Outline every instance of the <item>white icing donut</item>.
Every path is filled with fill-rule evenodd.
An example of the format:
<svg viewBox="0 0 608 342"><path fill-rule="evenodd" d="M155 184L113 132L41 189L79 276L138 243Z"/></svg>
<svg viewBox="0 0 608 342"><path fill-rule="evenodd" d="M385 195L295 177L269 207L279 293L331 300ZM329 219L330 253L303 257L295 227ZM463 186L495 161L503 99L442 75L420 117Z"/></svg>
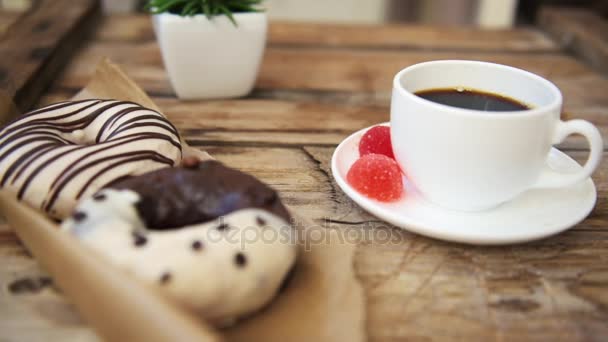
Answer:
<svg viewBox="0 0 608 342"><path fill-rule="evenodd" d="M0 187L7 189L34 208L40 209L55 218L64 218L70 214L80 198L85 198L111 182L130 175L137 175L163 167L176 165L181 159L181 147L179 134L173 125L161 114L131 102L92 99L79 101L57 103L21 116L4 127L0 132Z"/></svg>
<svg viewBox="0 0 608 342"><path fill-rule="evenodd" d="M241 209L206 223L193 225L174 230L147 230L139 216L135 206L140 199L138 194L130 190L118 190L107 188L80 203L74 215L63 222L63 229L73 234L113 262L151 284L159 284L172 296L210 322L222 324L260 309L274 297L294 263L296 256L296 248L292 227L283 219L263 209Z"/></svg>

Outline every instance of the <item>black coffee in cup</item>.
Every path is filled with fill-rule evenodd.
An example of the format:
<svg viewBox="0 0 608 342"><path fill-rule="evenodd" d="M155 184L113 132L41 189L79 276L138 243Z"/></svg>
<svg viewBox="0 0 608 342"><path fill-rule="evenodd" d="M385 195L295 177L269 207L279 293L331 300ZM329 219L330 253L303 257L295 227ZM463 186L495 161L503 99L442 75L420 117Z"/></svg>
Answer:
<svg viewBox="0 0 608 342"><path fill-rule="evenodd" d="M459 108L493 112L520 111L530 109L530 107L514 99L497 94L482 91L473 89L459 88L440 88L438 89L431 89L415 92L415 95L433 102Z"/></svg>

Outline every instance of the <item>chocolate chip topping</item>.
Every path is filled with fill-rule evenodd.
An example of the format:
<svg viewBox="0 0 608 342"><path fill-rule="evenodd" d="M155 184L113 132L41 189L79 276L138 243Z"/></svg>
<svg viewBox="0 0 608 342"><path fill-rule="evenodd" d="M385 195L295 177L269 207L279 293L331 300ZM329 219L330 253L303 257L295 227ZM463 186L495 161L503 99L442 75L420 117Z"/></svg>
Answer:
<svg viewBox="0 0 608 342"><path fill-rule="evenodd" d="M85 212L79 211L77 211L73 213L72 217L75 222L81 222L86 219L87 215Z"/></svg>
<svg viewBox="0 0 608 342"><path fill-rule="evenodd" d="M8 289L11 293L16 295L29 293L31 294L38 293L43 290L43 289L53 285L52 279L48 277L29 277L20 279L14 281L9 284Z"/></svg>
<svg viewBox="0 0 608 342"><path fill-rule="evenodd" d="M120 180L111 184L110 188L131 190L137 192L141 199L136 205L136 209L148 228L154 230L163 230L179 228L190 225L208 222L238 210L248 208L259 208L275 214L289 222L291 217L274 190L252 176L225 166L219 162L210 160L198 163L194 168L177 167L173 168L164 168L136 177Z"/></svg>
<svg viewBox="0 0 608 342"><path fill-rule="evenodd" d="M224 231L229 229L230 227L229 225L225 223L221 223L221 224L217 226L217 230L220 231Z"/></svg>
<svg viewBox="0 0 608 342"><path fill-rule="evenodd" d="M242 268L246 266L247 260L246 256L241 252L240 252L236 254L234 258L234 261L237 267Z"/></svg>
<svg viewBox="0 0 608 342"><path fill-rule="evenodd" d="M100 202L106 200L107 196L105 194L101 193L96 193L92 198L96 201Z"/></svg>
<svg viewBox="0 0 608 342"><path fill-rule="evenodd" d="M132 233L133 239L134 237L134 242L133 242L136 247L141 247L147 244L148 240L147 237L140 233L141 232L134 232Z"/></svg>
<svg viewBox="0 0 608 342"><path fill-rule="evenodd" d="M202 242L198 240L197 240L193 242L191 246L194 251L198 251L202 250L203 246Z"/></svg>
<svg viewBox="0 0 608 342"><path fill-rule="evenodd" d="M160 283L164 285L165 284L169 283L172 277L170 273L168 272L166 272L162 274L159 280Z"/></svg>
<svg viewBox="0 0 608 342"><path fill-rule="evenodd" d="M260 226L265 226L266 224L266 220L263 218L259 216L257 216L256 219L256 223Z"/></svg>

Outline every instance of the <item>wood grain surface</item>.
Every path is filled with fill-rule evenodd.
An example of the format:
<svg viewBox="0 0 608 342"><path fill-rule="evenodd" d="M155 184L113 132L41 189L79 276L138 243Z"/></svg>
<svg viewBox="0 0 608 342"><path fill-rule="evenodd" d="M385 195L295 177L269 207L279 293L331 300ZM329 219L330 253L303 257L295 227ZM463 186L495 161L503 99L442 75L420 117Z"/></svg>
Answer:
<svg viewBox="0 0 608 342"><path fill-rule="evenodd" d="M20 10L4 11L0 10L0 37L2 37L8 32L10 27L18 21L22 16L26 9Z"/></svg>
<svg viewBox="0 0 608 342"><path fill-rule="evenodd" d="M30 109L38 98L54 79L57 73L70 59L75 49L94 25L100 14L99 0L40 0L35 2L31 10L17 16L12 12L7 12L4 16L0 16L0 79L0 93L9 95L21 110Z"/></svg>
<svg viewBox="0 0 608 342"><path fill-rule="evenodd" d="M246 99L180 102L173 96L148 20L145 16L107 17L98 29L96 38L83 47L39 104L70 98L86 81L101 55L112 58L149 93L191 144L205 150L227 164L257 176L279 190L287 203L326 227L338 229L359 241L354 268L365 289L367 308L366 330L371 340L603 341L608 335L608 158L593 177L598 190L598 203L588 219L563 234L537 242L507 247L473 247L428 239L385 224L361 210L338 189L330 175L329 161L336 143L354 131L388 119L389 93L394 72L415 62L446 58L462 58L495 61L534 71L557 83L566 97L565 119L584 118L598 125L608 141L608 79L552 42L539 30L531 28L496 31L411 26L372 27L278 23L271 26L270 42L255 92ZM0 308L0 329L11 340L43 341L52 335L64 341L87 341L95 339L6 226L0 228L0 257L4 261L0 269ZM588 148L581 139L570 139L561 148L579 161L585 160Z"/></svg>
<svg viewBox="0 0 608 342"><path fill-rule="evenodd" d="M482 31L474 28L458 27L443 28L426 25L357 25L322 23L278 22L270 22L268 41L273 46L301 47L356 48L370 48L393 49L414 48L444 50L522 51L527 52L557 51L559 47L547 36L534 28L524 28ZM104 25L97 32L96 40L117 42L122 41L130 42L151 40L155 37L147 16L117 15L111 18L112 25Z"/></svg>
<svg viewBox="0 0 608 342"><path fill-rule="evenodd" d="M540 27L553 37L561 47L580 57L606 75L608 74L608 18L603 17L599 14L589 10L563 7L546 7L541 10L539 17L539 23Z"/></svg>

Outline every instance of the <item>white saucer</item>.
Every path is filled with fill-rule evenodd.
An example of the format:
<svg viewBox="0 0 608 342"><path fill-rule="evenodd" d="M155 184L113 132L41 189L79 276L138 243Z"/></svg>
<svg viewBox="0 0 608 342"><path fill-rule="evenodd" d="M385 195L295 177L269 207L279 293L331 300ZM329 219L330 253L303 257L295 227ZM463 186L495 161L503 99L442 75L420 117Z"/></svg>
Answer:
<svg viewBox="0 0 608 342"><path fill-rule="evenodd" d="M361 137L368 127L351 135L338 146L333 155L331 164L333 176L340 187L349 197L368 212L385 221L412 232L439 239L471 244L488 245L496 245L526 242L550 236L561 232L581 222L593 210L596 200L596 191L593 181L589 179L569 188L557 189L530 190L515 199L496 208L482 212L470 213L447 210L424 200L411 183L404 178L406 194L401 200L391 203L384 203L370 199L360 194L347 183L346 175L352 164L359 158L358 145ZM548 167L561 172L575 171L581 168L579 164L557 149L552 149L548 159Z"/></svg>

